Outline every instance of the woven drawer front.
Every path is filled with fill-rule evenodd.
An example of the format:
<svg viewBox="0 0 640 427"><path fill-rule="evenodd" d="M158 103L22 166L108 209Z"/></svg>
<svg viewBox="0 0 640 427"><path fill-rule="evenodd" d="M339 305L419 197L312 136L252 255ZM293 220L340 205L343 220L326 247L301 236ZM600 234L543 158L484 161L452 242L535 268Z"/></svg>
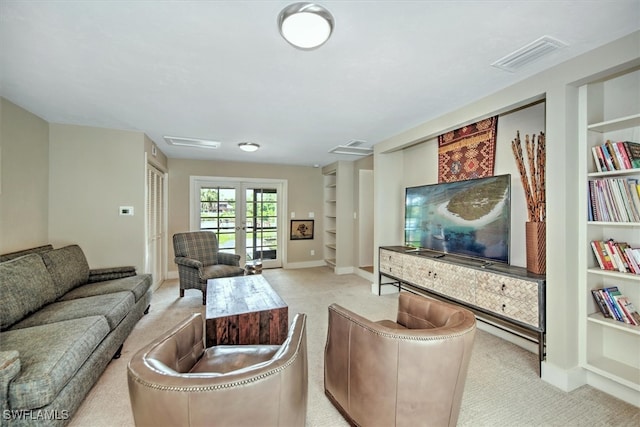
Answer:
<svg viewBox="0 0 640 427"><path fill-rule="evenodd" d="M405 260L403 273L404 273L403 279L408 282L427 289L433 289L435 285L434 281L436 272L440 266L437 266L429 259L417 256L408 256Z"/></svg>
<svg viewBox="0 0 640 427"><path fill-rule="evenodd" d="M494 293L502 296L506 296L518 300L526 301L529 304L536 306L538 305L538 284L535 282L523 280L506 276L498 275L486 272L478 272L476 276L477 280L478 292L480 290Z"/></svg>
<svg viewBox="0 0 640 427"><path fill-rule="evenodd" d="M474 285L475 281L475 271L471 269L443 263L439 263L436 268L435 286L434 290L442 294L461 301L473 304L475 301L475 289Z"/></svg>
<svg viewBox="0 0 640 427"><path fill-rule="evenodd" d="M379 268L381 273L387 273L399 278L402 278L403 270L403 265L404 255L396 252L385 250L381 250L380 255Z"/></svg>
<svg viewBox="0 0 640 427"><path fill-rule="evenodd" d="M525 301L507 297L491 292L487 292L477 288L476 293L476 306L484 308L493 312L518 321L531 325L535 327L540 327L539 322L538 305Z"/></svg>

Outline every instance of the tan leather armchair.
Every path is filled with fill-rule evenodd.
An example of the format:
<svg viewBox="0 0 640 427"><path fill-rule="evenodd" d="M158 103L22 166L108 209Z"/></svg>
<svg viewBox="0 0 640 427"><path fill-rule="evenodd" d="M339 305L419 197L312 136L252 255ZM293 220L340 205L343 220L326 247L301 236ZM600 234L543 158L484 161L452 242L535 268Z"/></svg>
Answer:
<svg viewBox="0 0 640 427"><path fill-rule="evenodd" d="M336 304L329 306L328 334L325 349L324 383L325 394L351 424L362 426L455 426L458 418L476 327L475 317L470 310L402 291L399 296L397 320L371 321Z"/></svg>
<svg viewBox="0 0 640 427"><path fill-rule="evenodd" d="M128 382L131 405L136 426L304 426L306 421L307 397L308 390L306 336L306 314L297 314L293 319L287 339L282 345L237 345L204 347L203 318L198 312L135 354L128 365Z"/></svg>

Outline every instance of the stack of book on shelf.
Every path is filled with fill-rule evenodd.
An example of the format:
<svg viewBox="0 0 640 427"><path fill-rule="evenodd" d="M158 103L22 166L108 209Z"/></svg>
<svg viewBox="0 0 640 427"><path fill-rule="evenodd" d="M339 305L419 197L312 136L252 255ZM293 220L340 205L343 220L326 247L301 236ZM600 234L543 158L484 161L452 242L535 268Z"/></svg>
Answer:
<svg viewBox="0 0 640 427"><path fill-rule="evenodd" d="M640 143L628 141L614 142L607 140L604 144L592 147L593 156L596 168L599 172L616 171L628 169L640 168Z"/></svg>
<svg viewBox="0 0 640 427"><path fill-rule="evenodd" d="M614 286L598 289L592 289L592 295L604 317L611 318L635 326L640 326L640 315L635 308L631 301L619 291L618 287Z"/></svg>
<svg viewBox="0 0 640 427"><path fill-rule="evenodd" d="M593 221L616 222L640 222L640 183L638 179L634 178L611 178L609 179L594 179L588 181L589 199L588 220Z"/></svg>
<svg viewBox="0 0 640 427"><path fill-rule="evenodd" d="M624 273L640 274L640 248L632 248L627 242L618 242L612 239L604 241L600 240L591 241L591 246L598 264L601 269L605 270L618 271Z"/></svg>

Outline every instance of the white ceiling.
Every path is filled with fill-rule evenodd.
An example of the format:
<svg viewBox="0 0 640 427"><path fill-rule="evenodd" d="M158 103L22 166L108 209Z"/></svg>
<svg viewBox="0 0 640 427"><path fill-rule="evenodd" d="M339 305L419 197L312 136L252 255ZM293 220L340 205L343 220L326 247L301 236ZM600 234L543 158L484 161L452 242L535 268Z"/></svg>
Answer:
<svg viewBox="0 0 640 427"><path fill-rule="evenodd" d="M320 1L336 18L332 38L317 50L298 51L281 38L276 25L278 13L292 1L26 1L0 0L0 95L50 122L141 131L148 135L168 157L322 166L338 159L354 160L354 156L329 154L331 147L362 139L368 147L437 116L457 108L575 56L640 29L640 0L586 1L473 1ZM547 34L569 45L513 74L491 66L494 61ZM212 150L168 146L162 137L166 135L210 139L222 142L221 148ZM240 152L236 144L243 141L257 142L263 147L255 153Z"/></svg>

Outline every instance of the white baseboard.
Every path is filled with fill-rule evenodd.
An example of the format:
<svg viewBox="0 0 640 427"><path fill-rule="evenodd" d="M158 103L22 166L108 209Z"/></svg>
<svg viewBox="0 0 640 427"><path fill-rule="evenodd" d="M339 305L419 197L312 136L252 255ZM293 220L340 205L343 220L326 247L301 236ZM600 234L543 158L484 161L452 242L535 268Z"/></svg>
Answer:
<svg viewBox="0 0 640 427"><path fill-rule="evenodd" d="M374 276L373 278L373 273L360 269L362 268L359 268L355 269L355 274L360 277L364 278L366 280L373 282Z"/></svg>
<svg viewBox="0 0 640 427"><path fill-rule="evenodd" d="M542 361L541 378L546 382L566 392L571 391L587 383L586 378L585 371L579 367L575 367L570 369L563 369L546 361Z"/></svg>
<svg viewBox="0 0 640 427"><path fill-rule="evenodd" d="M611 380L596 373L590 371L586 373L587 379L587 384L603 392L613 396L630 404L639 408L640 408L640 392L619 383Z"/></svg>
<svg viewBox="0 0 640 427"><path fill-rule="evenodd" d="M297 262L293 263L284 263L283 268L287 269L291 269L310 268L315 267L326 266L326 265L325 261L321 260L316 260L318 261Z"/></svg>
<svg viewBox="0 0 640 427"><path fill-rule="evenodd" d="M542 379L546 382L566 392L574 390L586 384L637 407L640 407L640 392L617 382L611 380L594 372L576 366L570 369L562 369L546 361L542 365Z"/></svg>
<svg viewBox="0 0 640 427"><path fill-rule="evenodd" d="M354 267L350 266L348 267L335 267L334 271L336 275L353 274L354 272Z"/></svg>
<svg viewBox="0 0 640 427"><path fill-rule="evenodd" d="M166 277L167 280L178 279L179 279L178 271L176 270L174 271L168 271Z"/></svg>

